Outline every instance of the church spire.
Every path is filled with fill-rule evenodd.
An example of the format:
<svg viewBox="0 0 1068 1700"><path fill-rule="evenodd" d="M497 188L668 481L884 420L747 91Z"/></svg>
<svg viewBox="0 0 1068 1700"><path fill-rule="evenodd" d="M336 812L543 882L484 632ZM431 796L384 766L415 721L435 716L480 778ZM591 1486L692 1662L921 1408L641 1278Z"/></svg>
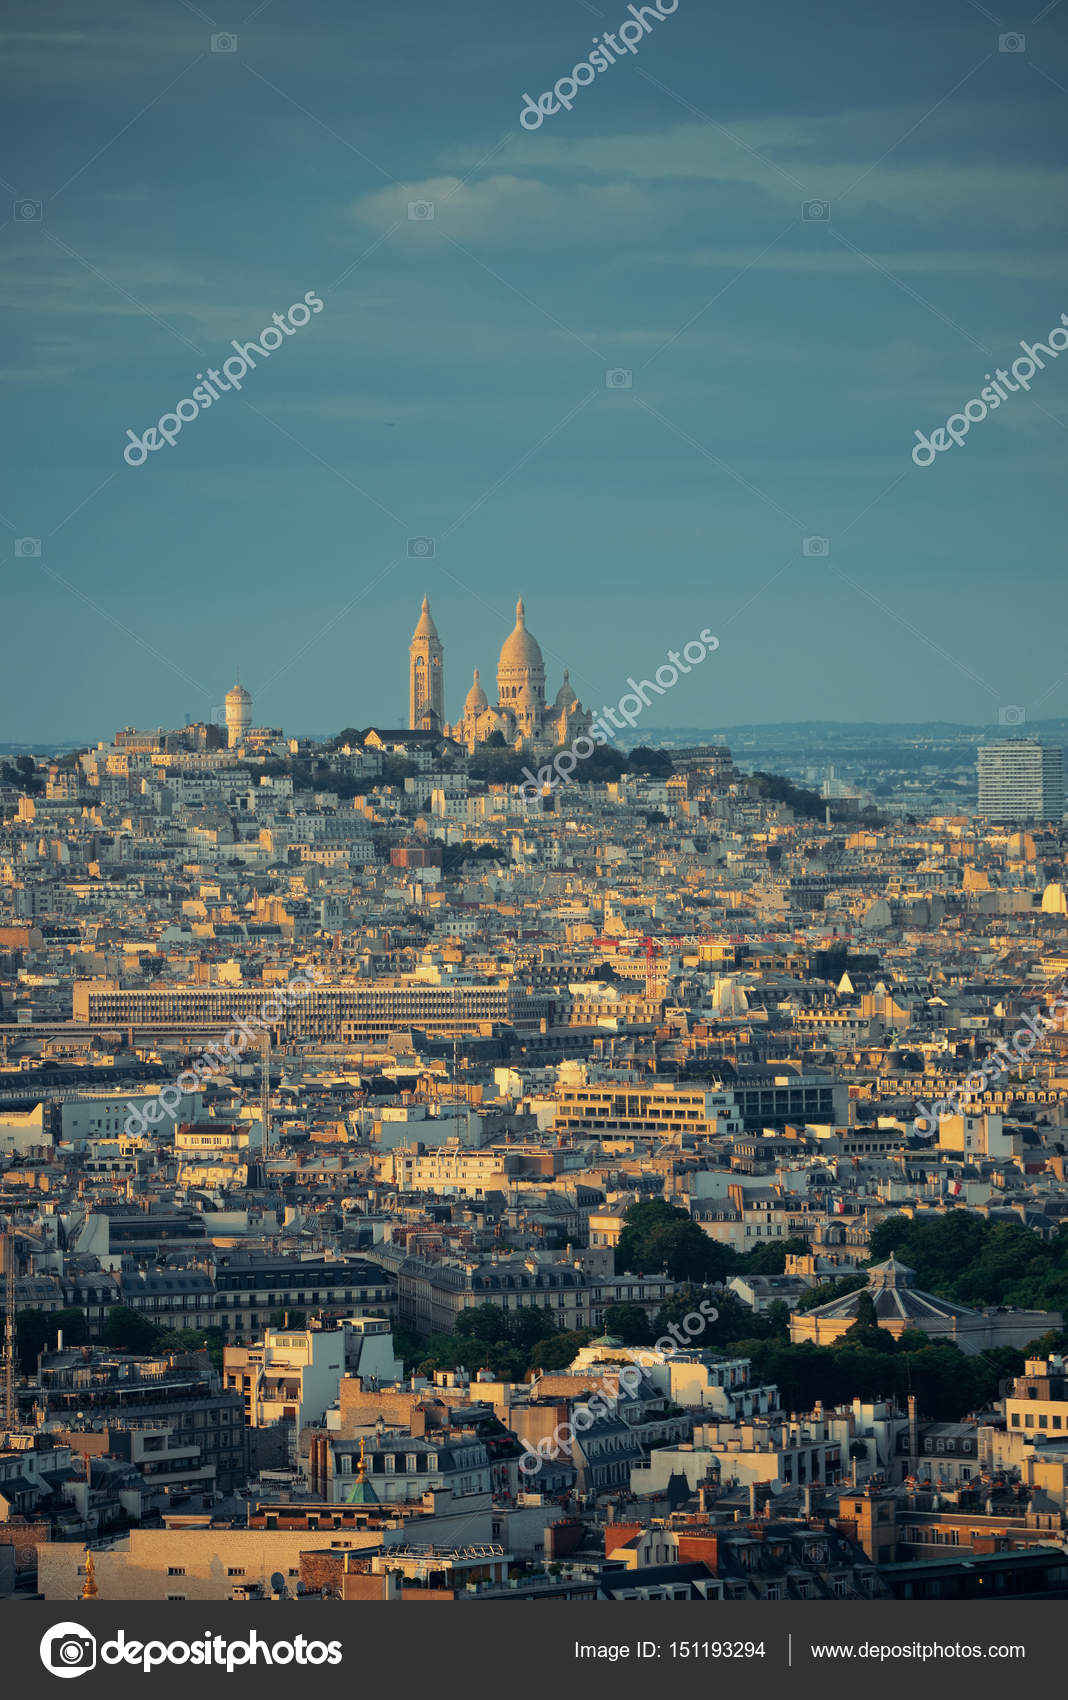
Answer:
<svg viewBox="0 0 1068 1700"><path fill-rule="evenodd" d="M409 722L411 729L440 730L444 722L444 662L443 647L430 611L429 597L424 593L420 614L410 646L409 693Z"/></svg>

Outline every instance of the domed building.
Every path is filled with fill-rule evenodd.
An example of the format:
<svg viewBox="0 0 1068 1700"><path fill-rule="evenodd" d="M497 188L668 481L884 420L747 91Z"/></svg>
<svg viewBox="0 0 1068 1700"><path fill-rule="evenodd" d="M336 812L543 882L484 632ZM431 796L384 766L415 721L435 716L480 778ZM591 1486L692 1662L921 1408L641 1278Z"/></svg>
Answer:
<svg viewBox="0 0 1068 1700"><path fill-rule="evenodd" d="M1000 1308L980 1311L954 1303L918 1289L913 1270L895 1260L893 1252L885 1262L867 1268L867 1285L809 1311L794 1311L790 1317L790 1340L794 1345L808 1341L819 1346L833 1346L857 1321L863 1297L870 1297L877 1325L898 1339L907 1331L920 1331L935 1340L946 1340L970 1355L995 1346L1009 1345L1021 1348L1044 1332L1063 1326L1060 1313Z"/></svg>
<svg viewBox="0 0 1068 1700"><path fill-rule="evenodd" d="M517 751L547 752L570 744L581 735L588 735L594 715L580 703L565 670L564 681L552 702L547 702L545 665L541 647L527 626L523 600L517 603L515 627L503 643L497 664L497 704L491 706L477 668L459 720L450 726L442 724L444 653L425 600L410 650L410 697L412 729L430 729L430 720L471 753L498 733L506 746Z"/></svg>
<svg viewBox="0 0 1068 1700"><path fill-rule="evenodd" d="M252 723L252 696L238 681L225 696L225 716L228 738L228 747L233 748L243 743Z"/></svg>

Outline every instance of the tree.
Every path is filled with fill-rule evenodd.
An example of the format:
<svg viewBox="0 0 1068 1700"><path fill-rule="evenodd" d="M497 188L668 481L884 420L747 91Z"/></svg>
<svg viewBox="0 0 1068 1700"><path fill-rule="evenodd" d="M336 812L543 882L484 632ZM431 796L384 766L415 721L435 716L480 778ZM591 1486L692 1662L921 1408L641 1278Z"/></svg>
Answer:
<svg viewBox="0 0 1068 1700"><path fill-rule="evenodd" d="M628 1346L651 1345L654 1337L648 1315L641 1305L633 1302L620 1302L608 1306L604 1311L603 1324L605 1333L616 1338L623 1344Z"/></svg>
<svg viewBox="0 0 1068 1700"><path fill-rule="evenodd" d="M524 769L528 759L516 751L503 747L486 744L481 746L469 760L468 771L470 778L491 784L520 785L525 781Z"/></svg>
<svg viewBox="0 0 1068 1700"><path fill-rule="evenodd" d="M146 1353L156 1350L159 1331L149 1319L131 1307L116 1304L109 1309L103 1332L103 1340L106 1345L134 1353Z"/></svg>
<svg viewBox="0 0 1068 1700"><path fill-rule="evenodd" d="M659 1199L631 1205L626 1212L625 1223L616 1252L615 1265L617 1273L656 1274L665 1269L673 1280L705 1282L722 1279L731 1267L733 1256L729 1249L712 1240L684 1210Z"/></svg>
<svg viewBox="0 0 1068 1700"><path fill-rule="evenodd" d="M756 795L770 802L781 802L790 807L795 814L820 819L824 816L826 805L817 792L797 787L784 777L757 770L749 777L749 785Z"/></svg>
<svg viewBox="0 0 1068 1700"><path fill-rule="evenodd" d="M197 1352L206 1350L214 1367L221 1369L223 1365L223 1353L224 1337L222 1329L217 1326L203 1329L185 1328L164 1331L158 1335L152 1349L162 1352Z"/></svg>
<svg viewBox="0 0 1068 1700"><path fill-rule="evenodd" d="M36 1370L38 1356L46 1347L52 1334L51 1318L40 1308L30 1308L17 1311L15 1321L16 1351L21 1372L28 1375Z"/></svg>
<svg viewBox="0 0 1068 1700"><path fill-rule="evenodd" d="M628 766L632 772L655 777L670 777L674 771L673 760L668 752L638 745L631 750L628 759Z"/></svg>
<svg viewBox="0 0 1068 1700"><path fill-rule="evenodd" d="M808 1311L845 1296L854 1291L867 1286L867 1275L859 1273L844 1276L811 1289L801 1296L797 1307L799 1311Z"/></svg>
<svg viewBox="0 0 1068 1700"><path fill-rule="evenodd" d="M750 1275L771 1275L784 1273L787 1255L804 1255L809 1249L806 1241L796 1236L780 1240L766 1241L754 1247L748 1252L736 1256L731 1273Z"/></svg>
<svg viewBox="0 0 1068 1700"><path fill-rule="evenodd" d="M597 746L585 760L579 762L572 776L573 780L583 784L588 783L610 783L618 780L627 768L627 757L620 751L610 746Z"/></svg>
<svg viewBox="0 0 1068 1700"><path fill-rule="evenodd" d="M859 1297L853 1327L860 1330L870 1330L878 1327L878 1319L875 1304L871 1294L865 1286Z"/></svg>
<svg viewBox="0 0 1068 1700"><path fill-rule="evenodd" d="M89 1331L88 1322L83 1311L76 1307L64 1307L51 1315L51 1325L53 1333L57 1338L61 1331L65 1346L81 1346L89 1341Z"/></svg>
<svg viewBox="0 0 1068 1700"><path fill-rule="evenodd" d="M578 1353L594 1336L594 1330L585 1328L579 1330L563 1331L539 1341L533 1348L530 1355L530 1369L546 1372L559 1371L568 1368Z"/></svg>
<svg viewBox="0 0 1068 1700"><path fill-rule="evenodd" d="M1068 1233L1063 1227L1053 1241L1042 1241L1021 1223L991 1221L964 1210L951 1210L928 1219L891 1217L872 1230L870 1245L874 1260L884 1260L891 1252L914 1270L919 1285L965 1305L980 1306L1001 1304L1023 1308L1055 1308L1063 1311L1068 1305Z"/></svg>

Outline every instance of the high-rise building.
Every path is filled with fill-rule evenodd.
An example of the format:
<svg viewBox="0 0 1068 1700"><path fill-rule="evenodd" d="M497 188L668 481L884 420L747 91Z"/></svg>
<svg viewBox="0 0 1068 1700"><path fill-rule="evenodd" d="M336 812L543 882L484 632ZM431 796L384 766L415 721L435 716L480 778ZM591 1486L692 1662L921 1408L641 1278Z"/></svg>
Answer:
<svg viewBox="0 0 1068 1700"><path fill-rule="evenodd" d="M441 731L445 720L444 699L444 657L443 646L431 614L428 599L424 594L420 615L410 646L409 691L409 723L412 730Z"/></svg>
<svg viewBox="0 0 1068 1700"><path fill-rule="evenodd" d="M978 755L978 814L991 821L1060 821L1064 812L1064 758L1061 746L1045 744L1035 738L1009 738L979 747Z"/></svg>

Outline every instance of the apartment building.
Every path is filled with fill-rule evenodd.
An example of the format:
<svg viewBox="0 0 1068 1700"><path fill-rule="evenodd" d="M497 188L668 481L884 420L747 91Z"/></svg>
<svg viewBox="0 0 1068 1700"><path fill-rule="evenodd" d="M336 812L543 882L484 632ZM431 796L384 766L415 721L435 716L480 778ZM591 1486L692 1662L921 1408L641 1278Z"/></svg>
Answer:
<svg viewBox="0 0 1068 1700"><path fill-rule="evenodd" d="M273 1310L293 1310L339 1316L370 1309L384 1310L393 1306L396 1294L391 1277L376 1265L359 1258L294 1259L226 1252L215 1255L213 1321L231 1336L258 1333L270 1325Z"/></svg>
<svg viewBox="0 0 1068 1700"><path fill-rule="evenodd" d="M295 1039L371 1043L412 1028L441 1037L461 1037L482 1032L494 1024L535 1025L548 1012L548 998L509 981L435 984L410 974L390 979L316 985L306 996L290 1000L277 1016L268 1017ZM275 988L260 986L187 986L130 990L106 981L75 981L73 995L75 1020L89 1025L122 1027L227 1028L260 1016L266 1002L270 1004Z"/></svg>
<svg viewBox="0 0 1068 1700"><path fill-rule="evenodd" d="M466 1196L484 1198L491 1193L507 1194L511 1178L520 1174L526 1166L522 1157L499 1151L472 1151L461 1148L458 1140L426 1151L421 1144L394 1148L383 1161L382 1168L398 1190L431 1192L443 1196Z"/></svg>
<svg viewBox="0 0 1068 1700"><path fill-rule="evenodd" d="M422 1333L453 1332L461 1310L489 1303L508 1310L536 1307L551 1311L560 1328L600 1327L606 1307L617 1302L640 1303L652 1317L677 1285L665 1276L598 1276L575 1262L555 1261L539 1253L524 1259L452 1261L434 1262L405 1254L402 1248L382 1247L374 1254L396 1277L397 1316L402 1323Z"/></svg>
<svg viewBox="0 0 1068 1700"><path fill-rule="evenodd" d="M267 1328L260 1344L245 1346L228 1345L224 1348L223 1387L242 1393L247 1427L259 1429L283 1422L295 1431L324 1422L326 1409L336 1401L345 1366L345 1330Z"/></svg>
<svg viewBox="0 0 1068 1700"><path fill-rule="evenodd" d="M563 1134L594 1132L608 1135L637 1132L677 1141L688 1135L703 1138L740 1134L742 1126L732 1092L664 1085L645 1087L593 1086L566 1087L560 1091L553 1126Z"/></svg>
<svg viewBox="0 0 1068 1700"><path fill-rule="evenodd" d="M978 814L991 822L1061 822L1064 812L1064 755L1060 745L1045 744L1038 739L1021 737L1000 740L978 747Z"/></svg>

